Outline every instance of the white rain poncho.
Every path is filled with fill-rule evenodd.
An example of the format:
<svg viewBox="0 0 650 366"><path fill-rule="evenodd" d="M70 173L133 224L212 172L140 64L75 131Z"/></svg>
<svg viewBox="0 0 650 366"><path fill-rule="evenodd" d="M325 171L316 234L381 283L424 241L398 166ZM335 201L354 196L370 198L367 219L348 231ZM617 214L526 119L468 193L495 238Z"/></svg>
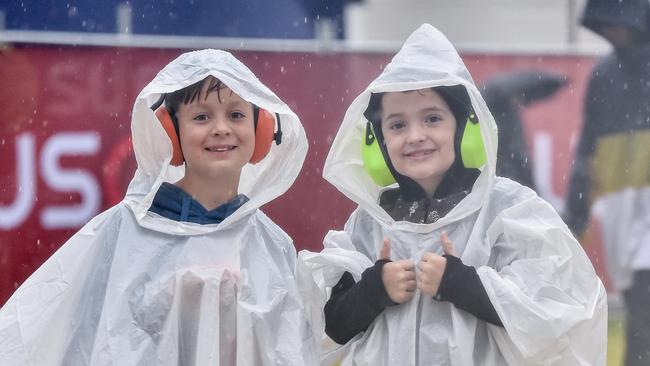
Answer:
<svg viewBox="0 0 650 366"><path fill-rule="evenodd" d="M553 208L529 189L508 179L495 177L497 138L496 124L459 55L444 35L430 25L423 25L411 35L382 73L349 107L325 163L323 176L359 206L346 223L344 231L330 231L324 241L324 249L320 254L304 251L298 254L303 292L313 294L309 298L315 333L323 334L324 322L323 307L331 289L346 270L358 281L363 271L377 260L384 236L390 239L392 260L409 259L417 263L425 251L443 254L440 239L441 231L445 229L465 265L474 266L504 327L489 324L447 302L440 302L418 292L408 302L386 308L363 333L359 334L342 347L324 341L323 366L341 360L341 366L361 365L376 366L443 365L470 366L537 365L596 366L605 364L607 308L605 291L586 255ZM391 92L460 84L466 87L478 119L487 153L487 163L468 195L444 217L431 224L419 224L394 220L378 204L381 190L365 172L361 157L361 146L366 122L362 115L373 92Z"/></svg>
<svg viewBox="0 0 650 366"><path fill-rule="evenodd" d="M29 365L287 365L303 366L318 364L315 343L295 279L295 249L291 239L257 208L287 191L298 175L307 152L307 141L298 117L245 66L226 51L205 50L183 54L165 67L137 97L132 114L133 143L138 167L124 200L93 219L69 240L19 288L0 311L0 366ZM148 211L158 187L164 182L174 182L183 176L185 168L170 166L171 143L150 107L162 93L172 92L201 80L210 75L218 78L242 98L272 112L280 113L284 141L279 146L273 145L268 156L257 165L245 165L238 190L251 199L220 224L204 225L169 220Z"/></svg>

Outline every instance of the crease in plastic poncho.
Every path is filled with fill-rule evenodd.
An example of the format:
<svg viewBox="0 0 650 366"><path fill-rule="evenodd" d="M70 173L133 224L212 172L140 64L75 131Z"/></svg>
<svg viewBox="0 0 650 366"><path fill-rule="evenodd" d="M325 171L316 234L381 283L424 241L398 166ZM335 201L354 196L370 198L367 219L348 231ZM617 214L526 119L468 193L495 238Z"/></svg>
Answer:
<svg viewBox="0 0 650 366"><path fill-rule="evenodd" d="M297 365L312 365L317 363L313 337L295 280L295 250L291 239L257 208L287 191L296 178L306 155L307 141L298 117L245 66L226 51L204 50L182 55L165 67L141 92L135 102L132 115L133 143L138 167L124 200L93 219L71 238L15 292L0 312L0 365ZM275 146L260 164L243 167L239 190L251 199L220 224L204 225L176 222L147 212L161 182L173 182L183 177L183 167L170 167L171 143L150 108L162 93L174 91L201 80L210 75L217 77L244 99L281 116L284 142Z"/></svg>
<svg viewBox="0 0 650 366"><path fill-rule="evenodd" d="M324 335L323 307L329 293L345 270L359 280L362 272L376 261L384 237L391 238L391 259L411 259L417 263L425 250L441 254L440 233L445 229L465 265L474 266L504 326L488 324L446 302L439 302L418 292L406 303L386 308L363 333L359 334L344 346L338 346L324 336L321 365L330 365L340 361L341 366L436 365L470 366L535 365L597 366L605 364L607 308L605 291L586 255L552 207L529 189L508 179L495 177L497 141L496 125L462 60L448 40L436 28L425 24L413 33L377 79L355 99L348 109L325 163L323 176L358 205L342 231L330 231L324 239L324 250L320 253L300 251L299 260L303 291L312 294L308 299L316 333ZM363 170L360 147L365 125L362 115L372 92L403 91L437 86L465 85L478 118L487 154L487 162L469 195L444 217L432 224L417 224L393 220L377 203L381 190Z"/></svg>

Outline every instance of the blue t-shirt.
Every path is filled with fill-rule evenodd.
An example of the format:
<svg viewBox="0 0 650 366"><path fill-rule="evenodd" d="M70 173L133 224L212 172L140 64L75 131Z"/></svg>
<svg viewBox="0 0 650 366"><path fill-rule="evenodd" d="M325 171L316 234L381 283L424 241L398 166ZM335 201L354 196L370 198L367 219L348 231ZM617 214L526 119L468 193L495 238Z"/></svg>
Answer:
<svg viewBox="0 0 650 366"><path fill-rule="evenodd" d="M153 212L174 221L189 222L201 224L217 224L221 222L249 200L245 195L239 194L231 200L209 211L187 193L180 188L172 184L165 182L159 187L149 211Z"/></svg>

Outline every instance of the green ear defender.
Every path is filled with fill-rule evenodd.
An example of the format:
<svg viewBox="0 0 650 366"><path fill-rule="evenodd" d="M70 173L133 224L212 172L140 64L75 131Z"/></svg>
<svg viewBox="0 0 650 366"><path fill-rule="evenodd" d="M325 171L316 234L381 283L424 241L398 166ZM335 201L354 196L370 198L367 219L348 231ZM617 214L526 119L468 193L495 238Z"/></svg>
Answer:
<svg viewBox="0 0 650 366"><path fill-rule="evenodd" d="M383 187L388 186L396 182L388 167L383 155L377 139L370 122L366 123L365 135L362 141L361 154L362 152L362 158L366 171L376 184Z"/></svg>
<svg viewBox="0 0 650 366"><path fill-rule="evenodd" d="M471 113L466 123L460 145L461 157L464 167L469 168L481 168L486 162L486 155L478 121L474 113Z"/></svg>
<svg viewBox="0 0 650 366"><path fill-rule="evenodd" d="M382 187L388 186L396 182L387 165L375 134L371 123L367 121L361 149L363 163L366 170L369 175L376 184ZM486 155L478 121L474 113L472 113L467 120L461 140L460 145L461 159L464 167L469 168L481 168L486 162Z"/></svg>

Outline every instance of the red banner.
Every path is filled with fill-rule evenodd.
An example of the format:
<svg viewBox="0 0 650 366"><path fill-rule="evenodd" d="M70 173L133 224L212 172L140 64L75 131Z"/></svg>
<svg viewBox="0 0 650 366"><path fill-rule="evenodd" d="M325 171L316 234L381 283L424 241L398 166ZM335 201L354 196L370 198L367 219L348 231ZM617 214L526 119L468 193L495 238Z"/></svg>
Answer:
<svg viewBox="0 0 650 366"><path fill-rule="evenodd" d="M162 67L183 51L123 48L35 46L24 45L0 50L0 150L2 157L0 168L0 304L4 303L11 293L71 235L96 214L120 201L136 167L130 143L130 114L134 98ZM300 177L285 195L262 209L293 238L297 248L319 250L327 229L340 229L355 206L321 177L324 160L347 106L366 85L379 74L392 55L358 53L240 52L234 51L235 55L247 65L301 117L309 140L309 153ZM494 74L518 70L537 69L566 74L571 82L552 98L528 108L523 114L527 141L534 155L539 192L557 207L561 207L571 164L571 145L580 123L581 108L586 78L593 62L593 58L574 56L544 56L480 55L467 54L463 56L477 84Z"/></svg>

